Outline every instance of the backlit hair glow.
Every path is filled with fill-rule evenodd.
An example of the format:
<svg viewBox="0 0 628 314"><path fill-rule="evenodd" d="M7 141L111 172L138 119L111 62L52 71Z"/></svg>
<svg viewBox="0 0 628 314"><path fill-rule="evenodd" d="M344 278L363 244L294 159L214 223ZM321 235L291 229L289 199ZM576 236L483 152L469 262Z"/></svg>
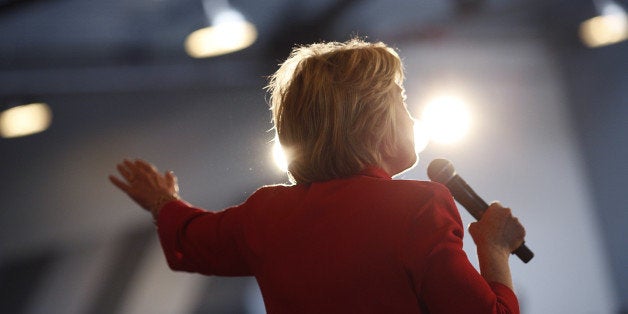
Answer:
<svg viewBox="0 0 628 314"><path fill-rule="evenodd" d="M297 183L309 183L354 175L368 165L381 165L383 155L392 155L396 146L394 93L398 93L403 81L403 68L397 52L382 43L369 43L359 39L353 39L346 42L319 43L295 48L287 59L270 79L268 88L270 105L277 136L285 151L291 180Z"/></svg>

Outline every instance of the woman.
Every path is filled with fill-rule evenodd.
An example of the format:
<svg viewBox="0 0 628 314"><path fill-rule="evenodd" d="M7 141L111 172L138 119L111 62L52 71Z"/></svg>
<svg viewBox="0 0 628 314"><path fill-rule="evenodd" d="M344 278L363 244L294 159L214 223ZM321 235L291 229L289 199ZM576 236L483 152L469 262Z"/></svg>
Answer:
<svg viewBox="0 0 628 314"><path fill-rule="evenodd" d="M518 302L513 290L508 262L509 254L523 242L525 230L510 211L496 203L492 204L480 222L471 224L469 231L477 246L481 275L473 268L462 249L462 222L449 191L438 183L390 179L394 176L412 167L417 160L413 144L413 121L405 107L402 64L396 52L381 43L369 43L356 39L343 43L322 43L296 48L270 80L271 108L278 138L287 153L289 174L294 184L261 187L244 203L219 212L206 212L179 199L176 179L172 172L160 175L153 166L142 160L125 161L117 166L123 180L111 176L111 181L140 205L151 212L156 222L161 243L171 269L223 276L255 276L261 289L267 311L271 313L519 313Z"/></svg>

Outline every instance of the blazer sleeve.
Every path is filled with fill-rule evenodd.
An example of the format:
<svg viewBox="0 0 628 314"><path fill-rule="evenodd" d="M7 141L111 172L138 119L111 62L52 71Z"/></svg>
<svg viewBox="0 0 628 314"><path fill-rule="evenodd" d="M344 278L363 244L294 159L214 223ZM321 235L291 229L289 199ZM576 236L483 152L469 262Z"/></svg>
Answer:
<svg viewBox="0 0 628 314"><path fill-rule="evenodd" d="M471 264L462 248L463 231L461 219L451 195L446 188L437 186L431 199L413 218L408 232L410 236L406 249L418 255L410 255L409 265L417 298L432 313L520 313L517 298L511 289L499 283L488 283Z"/></svg>
<svg viewBox="0 0 628 314"><path fill-rule="evenodd" d="M180 271L195 272L207 275L234 276L242 276L251 275L251 270L242 251L243 233L244 205L229 208L219 212L211 212L196 208L183 201L173 201L166 204L161 210L157 218L157 226L160 242L168 264L171 269Z"/></svg>

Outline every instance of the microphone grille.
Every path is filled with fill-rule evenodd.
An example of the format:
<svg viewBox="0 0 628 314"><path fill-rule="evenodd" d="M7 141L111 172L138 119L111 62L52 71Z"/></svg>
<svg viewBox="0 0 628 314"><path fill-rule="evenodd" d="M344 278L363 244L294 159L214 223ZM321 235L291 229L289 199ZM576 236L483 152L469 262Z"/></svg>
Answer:
<svg viewBox="0 0 628 314"><path fill-rule="evenodd" d="M432 161L430 163L427 170L427 174L431 181L438 182L438 183L447 184L451 178L455 177L455 170L452 163L446 159L439 158Z"/></svg>

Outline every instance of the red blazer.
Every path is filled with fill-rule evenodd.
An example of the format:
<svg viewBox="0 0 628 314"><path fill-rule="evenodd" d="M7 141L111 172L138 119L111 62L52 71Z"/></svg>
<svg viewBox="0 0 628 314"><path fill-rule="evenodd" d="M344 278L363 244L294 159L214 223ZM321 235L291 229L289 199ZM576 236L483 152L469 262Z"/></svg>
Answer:
<svg viewBox="0 0 628 314"><path fill-rule="evenodd" d="M486 282L470 263L462 248L463 229L461 219L449 191L439 183L401 180L391 180L390 176L380 169L369 169L353 177L303 185L262 187L243 204L218 212L208 212L179 201L170 202L160 211L157 221L159 237L168 263L172 269L221 276L255 276L260 287L268 313L519 313L516 295L503 284Z"/></svg>

